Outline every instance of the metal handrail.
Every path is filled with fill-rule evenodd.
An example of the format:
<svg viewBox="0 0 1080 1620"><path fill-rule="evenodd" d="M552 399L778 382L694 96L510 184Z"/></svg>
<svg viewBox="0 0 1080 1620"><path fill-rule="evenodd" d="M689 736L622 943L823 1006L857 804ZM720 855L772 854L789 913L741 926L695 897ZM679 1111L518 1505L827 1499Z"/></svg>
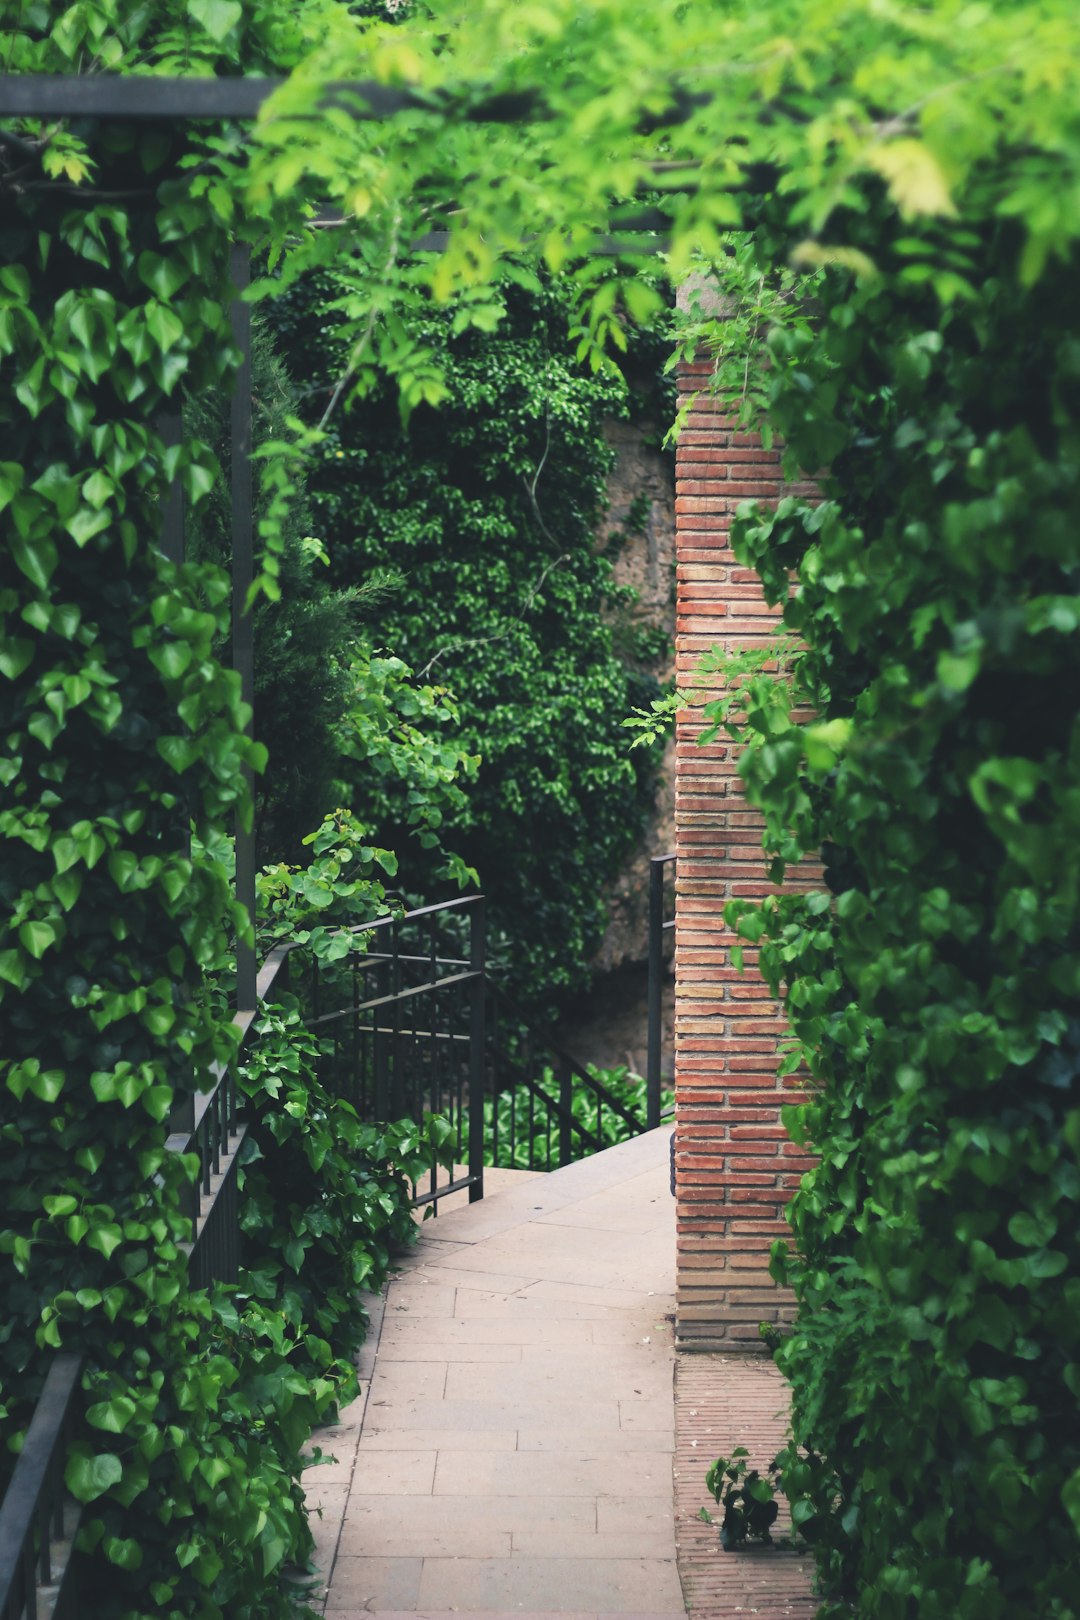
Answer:
<svg viewBox="0 0 1080 1620"><path fill-rule="evenodd" d="M475 943L483 931L483 896L469 896L375 919L340 932L353 936L357 945L328 965L312 959L304 1023L327 1038L327 1080L367 1118L383 1119L396 1113L445 1112L456 1132L459 1163L465 1158L465 1122L469 1130L469 1172L463 1181L474 1198L482 1195L481 1166L486 1149L494 1165L526 1155L530 1168L549 1167L604 1147L604 1112L631 1136L648 1128L648 1122L556 1042L534 1036L528 1019L508 994L490 979ZM578 1119L572 1107L574 1094L585 1091L596 1101L595 1128ZM459 918L467 921L471 943L465 956L457 933L439 926ZM416 1188L414 1202L432 1202L457 1184L444 1184L439 1192ZM486 1131L485 1104L491 1116L491 1136L486 1143L474 1133ZM549 1067L556 1082L548 1086L540 1073Z"/></svg>
<svg viewBox="0 0 1080 1620"><path fill-rule="evenodd" d="M62 1620L74 1597L72 1585L67 1579L80 1510L65 1492L63 1478L64 1456L72 1418L72 1403L82 1366L82 1354L61 1350L53 1359L40 1394L12 1476L0 1506L0 1620L37 1620L39 1598L48 1594L50 1620Z"/></svg>
<svg viewBox="0 0 1080 1620"><path fill-rule="evenodd" d="M249 1127L231 1068L220 1061L210 1069L215 1081L210 1091L185 1095L174 1115L174 1128L165 1141L166 1152L198 1154L200 1168L197 1176L185 1189L181 1207L192 1223L192 1238L179 1246L187 1253L190 1279L194 1288L209 1287L214 1281L235 1282L239 1266L237 1171L240 1151ZM291 945L279 945L269 952L256 977L257 1000L266 1000L287 961ZM243 1048L256 1016L255 1009L244 1008L236 1013L232 1022L238 1033L237 1054Z"/></svg>
<svg viewBox="0 0 1080 1620"><path fill-rule="evenodd" d="M553 1068L566 1068L578 1081L591 1089L603 1104L636 1134L646 1128L640 1119L630 1112L598 1078L592 1075L570 1054L553 1042L544 1042L541 1050L553 1061L549 1064ZM529 1030L528 1021L504 990L492 984L489 988L489 994L496 1006L504 1006L524 1032Z"/></svg>

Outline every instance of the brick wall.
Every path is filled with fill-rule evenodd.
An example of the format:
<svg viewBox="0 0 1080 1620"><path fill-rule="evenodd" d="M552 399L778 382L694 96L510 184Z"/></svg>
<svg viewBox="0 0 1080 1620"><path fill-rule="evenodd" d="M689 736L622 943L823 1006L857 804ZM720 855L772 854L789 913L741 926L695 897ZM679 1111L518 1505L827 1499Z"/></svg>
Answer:
<svg viewBox="0 0 1080 1620"><path fill-rule="evenodd" d="M791 1301L767 1276L769 1245L788 1231L783 1208L808 1160L787 1138L779 1119L780 1105L797 1097L797 1082L776 1080L776 1037L784 1030L778 1008L753 970L757 953L745 948L746 975L731 965L732 935L722 920L727 899L766 894L760 818L744 801L730 744L699 745L701 694L678 718L676 738L676 1007L677 1337L682 1349L754 1349L760 1347L758 1323L784 1319ZM756 574L736 564L727 538L732 515L744 498L776 499L782 491L779 455L726 421L706 392L710 365L683 365L678 378L681 398L698 395L679 441L676 473L677 671L683 685L693 676L702 653L720 643L730 651L758 644L772 632L777 614L765 604Z"/></svg>

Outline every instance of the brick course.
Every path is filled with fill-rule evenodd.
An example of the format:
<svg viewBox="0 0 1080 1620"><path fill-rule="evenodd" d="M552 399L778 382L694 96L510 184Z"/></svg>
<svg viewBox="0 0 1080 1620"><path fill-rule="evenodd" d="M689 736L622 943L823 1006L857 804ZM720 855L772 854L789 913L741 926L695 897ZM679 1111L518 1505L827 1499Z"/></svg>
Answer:
<svg viewBox="0 0 1080 1620"><path fill-rule="evenodd" d="M776 1077L776 1042L785 1024L766 987L754 975L756 952L745 949L746 975L739 974L730 960L735 938L722 919L726 900L770 893L761 847L761 819L743 799L734 750L726 739L702 748L700 707L714 692L697 693L677 718L675 819L677 864L675 1045L677 1220L677 1342L682 1349L752 1351L761 1348L758 1323L789 1318L792 1300L767 1277L769 1247L788 1230L782 1213L801 1172L813 1162L790 1143L779 1121L780 1107L798 1097L797 1081ZM729 544L730 519L744 498L775 500L793 488L806 493L812 485L783 485L779 453L732 425L705 390L712 368L706 363L680 367L679 394L693 404L676 453L677 593L676 666L683 681L695 673L701 654L718 643L731 652L762 644L771 635L779 612L765 604L756 574L736 563Z"/></svg>

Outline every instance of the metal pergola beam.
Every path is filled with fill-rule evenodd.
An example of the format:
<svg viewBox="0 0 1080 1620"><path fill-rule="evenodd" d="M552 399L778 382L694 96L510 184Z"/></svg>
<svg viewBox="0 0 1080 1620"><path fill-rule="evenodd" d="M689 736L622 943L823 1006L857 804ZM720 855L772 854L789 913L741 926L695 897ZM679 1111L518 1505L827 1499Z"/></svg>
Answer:
<svg viewBox="0 0 1080 1620"><path fill-rule="evenodd" d="M264 76L192 77L100 73L83 75L0 74L0 117L111 117L134 120L187 119L253 119L270 96L288 82L285 78ZM407 110L457 111L468 122L512 122L548 116L542 96L538 91L473 93L469 100L445 91L425 93L405 87L391 87L374 80L339 80L322 84L320 107L340 106L359 120L379 120Z"/></svg>
<svg viewBox="0 0 1080 1620"><path fill-rule="evenodd" d="M287 81L276 77L219 77L133 76L104 73L88 75L0 75L0 117L112 117L135 120L172 118L193 119L207 118L249 120L255 117L266 100ZM375 119L430 104L413 91L389 87L373 81L342 81L325 85L324 100L346 105L355 117Z"/></svg>

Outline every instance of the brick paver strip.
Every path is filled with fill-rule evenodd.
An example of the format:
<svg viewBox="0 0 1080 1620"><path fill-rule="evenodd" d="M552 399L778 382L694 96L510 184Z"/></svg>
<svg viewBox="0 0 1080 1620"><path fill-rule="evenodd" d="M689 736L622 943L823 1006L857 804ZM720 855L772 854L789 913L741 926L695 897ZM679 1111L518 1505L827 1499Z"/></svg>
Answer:
<svg viewBox="0 0 1080 1620"><path fill-rule="evenodd" d="M675 1484L676 1540L679 1571L689 1620L749 1620L810 1620L818 1605L811 1592L812 1560L809 1553L773 1547L725 1553L719 1547L719 1523L705 1524L699 1517L701 1507L716 1511L705 1485L705 1473L718 1455L729 1455L739 1444L748 1447L751 1465L764 1469L783 1443L786 1429L786 1385L772 1363L763 1357L683 1354L676 1361L676 1439ZM791 1533L782 1503L777 1537Z"/></svg>

